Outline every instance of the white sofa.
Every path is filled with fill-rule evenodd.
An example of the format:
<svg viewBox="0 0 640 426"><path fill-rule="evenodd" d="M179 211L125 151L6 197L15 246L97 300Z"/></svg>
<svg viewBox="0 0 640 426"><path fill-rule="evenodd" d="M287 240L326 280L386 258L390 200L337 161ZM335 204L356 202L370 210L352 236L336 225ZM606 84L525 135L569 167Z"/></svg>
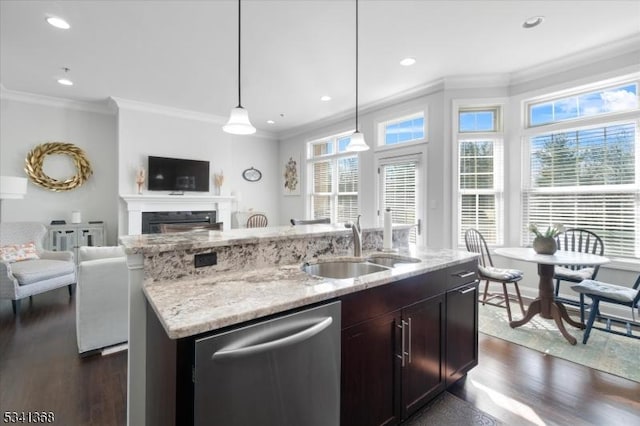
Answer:
<svg viewBox="0 0 640 426"><path fill-rule="evenodd" d="M126 342L128 338L128 272L125 253L121 247L80 247L78 253L79 258L77 291L76 296L76 321L77 341L79 353L85 355L106 347Z"/></svg>

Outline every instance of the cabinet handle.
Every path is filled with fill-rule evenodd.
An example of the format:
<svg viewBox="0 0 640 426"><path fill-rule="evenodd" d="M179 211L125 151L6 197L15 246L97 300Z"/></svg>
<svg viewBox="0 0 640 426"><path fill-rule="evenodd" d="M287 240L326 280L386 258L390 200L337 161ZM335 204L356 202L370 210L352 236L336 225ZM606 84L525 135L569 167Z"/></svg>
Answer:
<svg viewBox="0 0 640 426"><path fill-rule="evenodd" d="M460 295L461 294L465 294L469 293L473 291L475 291L475 282L474 285L466 288L467 289L463 289L459 290Z"/></svg>
<svg viewBox="0 0 640 426"><path fill-rule="evenodd" d="M397 327L401 329L401 348L400 355L396 355L400 360L401 358L401 367L405 368L405 353L406 355L405 348L405 327L404 327L406 323L403 319L401 322Z"/></svg>
<svg viewBox="0 0 640 426"><path fill-rule="evenodd" d="M475 272L473 271L469 271L465 272L461 272L454 274L460 278L466 278L475 275Z"/></svg>
<svg viewBox="0 0 640 426"><path fill-rule="evenodd" d="M412 326L411 328L412 320L410 316L408 319L408 363L411 364L412 360L412 330Z"/></svg>

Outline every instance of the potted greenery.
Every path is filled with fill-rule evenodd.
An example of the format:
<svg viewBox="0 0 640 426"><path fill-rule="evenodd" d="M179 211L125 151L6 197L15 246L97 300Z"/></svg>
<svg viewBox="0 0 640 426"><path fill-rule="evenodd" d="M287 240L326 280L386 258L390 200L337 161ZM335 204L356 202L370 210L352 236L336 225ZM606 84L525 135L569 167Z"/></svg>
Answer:
<svg viewBox="0 0 640 426"><path fill-rule="evenodd" d="M563 225L557 225L549 226L544 233L540 232L535 224L530 224L529 229L535 236L533 243L533 249L539 254L546 254L553 255L557 250L557 244L555 239L563 230Z"/></svg>

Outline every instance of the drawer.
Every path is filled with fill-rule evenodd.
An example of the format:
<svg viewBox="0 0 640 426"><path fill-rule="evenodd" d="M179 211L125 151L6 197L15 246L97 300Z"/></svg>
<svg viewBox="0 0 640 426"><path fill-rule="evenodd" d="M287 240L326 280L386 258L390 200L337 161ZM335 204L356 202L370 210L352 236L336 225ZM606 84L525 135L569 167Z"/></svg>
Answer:
<svg viewBox="0 0 640 426"><path fill-rule="evenodd" d="M477 272L477 263L476 260L462 264L454 266L447 269L447 289L453 289L460 286L474 281L478 279Z"/></svg>
<svg viewBox="0 0 640 426"><path fill-rule="evenodd" d="M342 325L343 329L367 320L378 317L401 308L445 292L447 278L446 277L447 268L441 270L433 271L420 275L404 279L377 287L349 294L341 297L342 305Z"/></svg>

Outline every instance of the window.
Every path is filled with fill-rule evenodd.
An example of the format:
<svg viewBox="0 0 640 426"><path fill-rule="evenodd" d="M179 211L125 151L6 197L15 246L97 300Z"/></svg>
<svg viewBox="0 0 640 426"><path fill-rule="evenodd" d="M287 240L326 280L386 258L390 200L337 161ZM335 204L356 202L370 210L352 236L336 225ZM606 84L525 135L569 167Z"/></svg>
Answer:
<svg viewBox="0 0 640 426"><path fill-rule="evenodd" d="M311 219L330 218L332 222L340 222L355 221L358 214L358 155L344 151L350 140L349 136L341 135L309 143L308 169L311 177L311 186L309 199Z"/></svg>
<svg viewBox="0 0 640 426"><path fill-rule="evenodd" d="M544 123L530 132L525 139L525 162L528 168L523 190L523 212L522 235L524 244L530 244L533 236L527 230L529 224L534 223L542 227L558 223L568 227L587 228L603 238L606 254L637 258L640 253L638 217L640 190L638 175L638 120L640 114L626 114L631 109L638 109L636 83L614 88L588 92L534 104L528 105L531 124ZM570 123L555 126L553 131L545 130L545 124L560 123L581 116L580 126ZM607 119L593 118L605 113L610 114Z"/></svg>
<svg viewBox="0 0 640 426"><path fill-rule="evenodd" d="M497 108L493 109L476 109L467 108L463 109L460 109L458 114L459 118L459 133L476 132L496 132L499 127L498 120L499 116Z"/></svg>
<svg viewBox="0 0 640 426"><path fill-rule="evenodd" d="M457 135L458 159L458 244L464 246L464 236L467 229L474 228L483 234L488 244L499 245L503 243L503 143L500 131L501 107L483 107L481 108L458 108L458 131Z"/></svg>
<svg viewBox="0 0 640 426"><path fill-rule="evenodd" d="M380 217L382 217L381 212L387 208L391 209L392 224L415 224L419 223L418 200L419 189L418 182L419 161L416 156L409 156L405 158L396 158L392 160L382 160L378 169L380 175L381 199L381 204ZM418 229L414 227L410 230L409 243L416 243Z"/></svg>
<svg viewBox="0 0 640 426"><path fill-rule="evenodd" d="M603 89L547 101L533 103L528 106L529 126L531 127L604 114L633 110L638 108L637 84L633 83L615 87Z"/></svg>
<svg viewBox="0 0 640 426"><path fill-rule="evenodd" d="M412 142L425 140L425 127L424 112L418 113L384 122L380 124L380 132L379 145L388 146Z"/></svg>

